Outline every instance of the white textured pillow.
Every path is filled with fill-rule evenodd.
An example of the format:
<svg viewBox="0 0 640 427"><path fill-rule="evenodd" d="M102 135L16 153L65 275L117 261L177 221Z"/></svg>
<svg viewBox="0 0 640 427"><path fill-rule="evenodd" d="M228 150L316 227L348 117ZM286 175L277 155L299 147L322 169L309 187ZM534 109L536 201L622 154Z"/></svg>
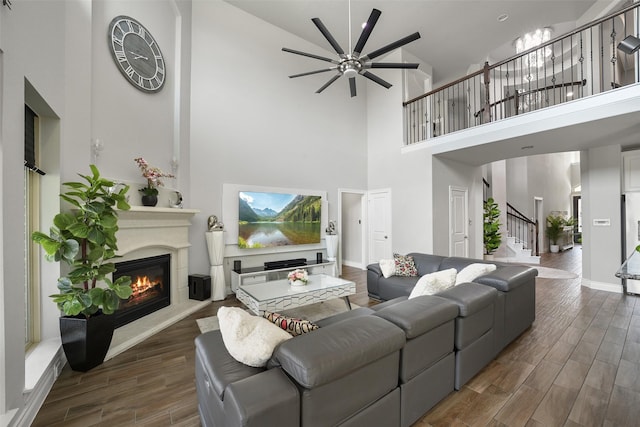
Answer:
<svg viewBox="0 0 640 427"><path fill-rule="evenodd" d="M454 286L457 271L452 267L451 269L444 270L424 275L418 280L409 297L409 299L424 295L431 295Z"/></svg>
<svg viewBox="0 0 640 427"><path fill-rule="evenodd" d="M382 259L379 261L379 265L383 275L386 278L393 276L395 273L395 260L393 259Z"/></svg>
<svg viewBox="0 0 640 427"><path fill-rule="evenodd" d="M455 282L455 286L462 283L471 282L478 277L489 273L497 269L496 265L492 264L474 263L470 264L464 268L458 273Z"/></svg>
<svg viewBox="0 0 640 427"><path fill-rule="evenodd" d="M278 344L293 337L290 334L262 317L254 316L237 307L223 307L219 308L217 315L222 336L226 349L233 358L244 364L255 367L264 367Z"/></svg>

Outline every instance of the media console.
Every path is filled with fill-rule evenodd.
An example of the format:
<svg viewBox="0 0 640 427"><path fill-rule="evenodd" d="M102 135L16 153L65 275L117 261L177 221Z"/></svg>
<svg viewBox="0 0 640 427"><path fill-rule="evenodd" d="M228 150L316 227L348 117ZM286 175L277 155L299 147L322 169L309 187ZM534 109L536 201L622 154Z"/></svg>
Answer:
<svg viewBox="0 0 640 427"><path fill-rule="evenodd" d="M303 268L307 270L308 274L323 274L331 276L337 276L336 261L324 261L320 262L301 259L307 262L302 265L299 258L296 263L289 263L289 265L277 267L270 263L268 266L243 268L239 271L231 271L231 290L235 293L238 288L243 285L266 282L275 280L286 279L289 272L298 268Z"/></svg>

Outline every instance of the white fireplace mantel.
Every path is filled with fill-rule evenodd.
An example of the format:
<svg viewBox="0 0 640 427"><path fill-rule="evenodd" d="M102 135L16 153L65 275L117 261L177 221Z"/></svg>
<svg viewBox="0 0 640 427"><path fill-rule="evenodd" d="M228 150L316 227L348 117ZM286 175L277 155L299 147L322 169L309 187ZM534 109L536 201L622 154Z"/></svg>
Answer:
<svg viewBox="0 0 640 427"><path fill-rule="evenodd" d="M170 269L171 273L171 305L114 330L113 341L105 359L109 359L205 306L211 301L198 301L188 299L188 268L189 230L191 219L200 210L154 207L132 206L130 210L124 211L118 210L118 225L119 229L117 233L118 249L117 253L120 257L115 262L127 261L169 253L171 257Z"/></svg>

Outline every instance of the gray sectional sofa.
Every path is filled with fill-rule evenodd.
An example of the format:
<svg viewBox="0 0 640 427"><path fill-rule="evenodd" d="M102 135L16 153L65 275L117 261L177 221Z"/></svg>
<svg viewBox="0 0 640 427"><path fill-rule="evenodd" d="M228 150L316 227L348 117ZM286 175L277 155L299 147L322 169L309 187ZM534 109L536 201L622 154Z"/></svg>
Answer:
<svg viewBox="0 0 640 427"><path fill-rule="evenodd" d="M196 337L196 384L199 409L203 426L409 426L447 395L467 382L505 346L533 322L535 310L534 282L537 271L529 267L501 265L493 272L470 283L464 283L435 295L406 298L412 287L410 277L392 281L376 274L380 267L371 264L368 273L370 294L386 301L371 307L363 307L319 321L320 329L288 340L279 344L266 368L253 368L238 362L227 353L219 330ZM464 266L477 260L416 254L416 263L421 274L447 268Z"/></svg>

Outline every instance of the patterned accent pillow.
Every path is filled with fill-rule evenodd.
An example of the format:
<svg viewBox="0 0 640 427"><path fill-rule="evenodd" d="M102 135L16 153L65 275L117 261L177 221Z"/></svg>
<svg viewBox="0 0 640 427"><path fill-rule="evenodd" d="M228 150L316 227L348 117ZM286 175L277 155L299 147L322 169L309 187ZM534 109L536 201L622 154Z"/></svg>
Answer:
<svg viewBox="0 0 640 427"><path fill-rule="evenodd" d="M416 268L413 257L408 255L404 256L396 253L394 253L395 269L395 275L400 276L410 277L417 276L418 274L417 268Z"/></svg>
<svg viewBox="0 0 640 427"><path fill-rule="evenodd" d="M278 313L265 311L263 317L277 326L294 336L300 335L306 333L319 329L319 326L308 320L288 317Z"/></svg>

